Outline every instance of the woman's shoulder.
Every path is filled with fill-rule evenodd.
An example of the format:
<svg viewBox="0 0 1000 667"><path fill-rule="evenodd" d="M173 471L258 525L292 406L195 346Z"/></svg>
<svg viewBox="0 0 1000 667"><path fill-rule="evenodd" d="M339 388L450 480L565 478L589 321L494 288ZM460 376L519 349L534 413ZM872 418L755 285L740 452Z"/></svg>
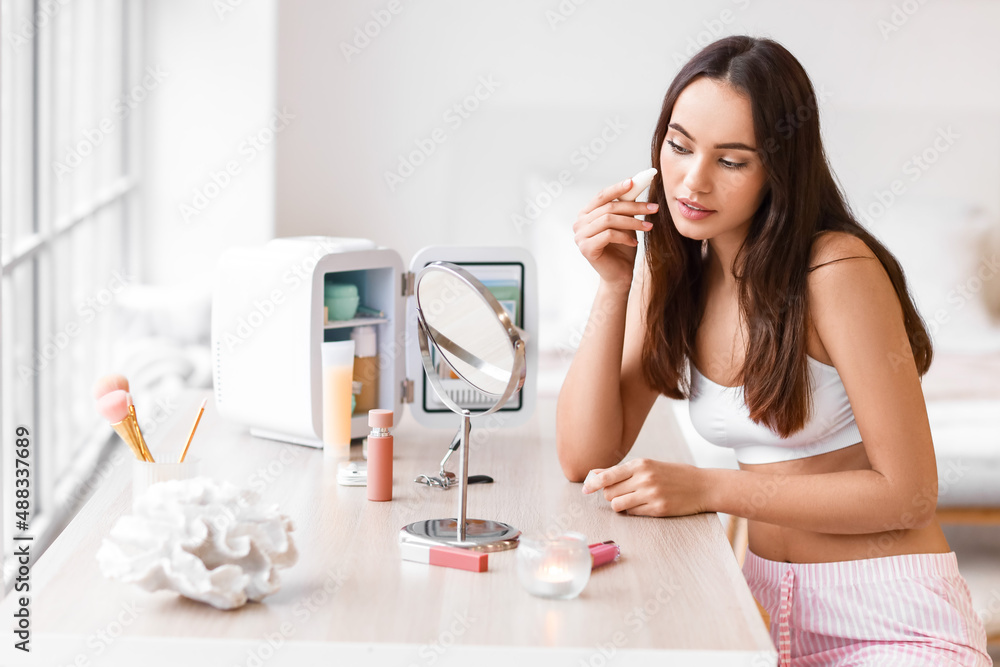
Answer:
<svg viewBox="0 0 1000 667"><path fill-rule="evenodd" d="M862 239L852 234L842 231L829 230L817 234L813 239L808 270L811 272L823 266L836 263L849 259L877 259L876 255Z"/></svg>
<svg viewBox="0 0 1000 667"><path fill-rule="evenodd" d="M876 339L897 339L900 333L905 343L906 337L901 310L901 304L890 276L877 256L863 239L846 232L830 231L817 236L813 244L807 283L807 297L811 324L836 365L837 355L829 346L830 341L849 340L856 342L855 337L860 333L869 341Z"/></svg>

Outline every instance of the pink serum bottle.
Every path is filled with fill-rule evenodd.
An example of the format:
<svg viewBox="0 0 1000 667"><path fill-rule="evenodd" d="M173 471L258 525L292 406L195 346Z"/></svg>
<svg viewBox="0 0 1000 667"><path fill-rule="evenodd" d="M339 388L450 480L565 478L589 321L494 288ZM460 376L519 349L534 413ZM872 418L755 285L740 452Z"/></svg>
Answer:
<svg viewBox="0 0 1000 667"><path fill-rule="evenodd" d="M367 476L367 496L369 501L390 501L392 497L393 465L393 437L390 431L393 424L393 410L373 409L369 411L369 425L372 429L368 437Z"/></svg>

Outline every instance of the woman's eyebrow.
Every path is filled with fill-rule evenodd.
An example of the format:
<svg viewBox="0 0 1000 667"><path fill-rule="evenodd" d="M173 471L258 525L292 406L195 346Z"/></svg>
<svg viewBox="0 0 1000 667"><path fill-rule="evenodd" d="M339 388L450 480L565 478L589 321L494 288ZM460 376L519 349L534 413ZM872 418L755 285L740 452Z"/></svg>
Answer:
<svg viewBox="0 0 1000 667"><path fill-rule="evenodd" d="M713 148L720 149L732 149L756 152L756 149L741 142L730 142L728 143L718 144ZM692 136L678 123L670 123L667 127L675 129L680 132L693 142L697 143Z"/></svg>

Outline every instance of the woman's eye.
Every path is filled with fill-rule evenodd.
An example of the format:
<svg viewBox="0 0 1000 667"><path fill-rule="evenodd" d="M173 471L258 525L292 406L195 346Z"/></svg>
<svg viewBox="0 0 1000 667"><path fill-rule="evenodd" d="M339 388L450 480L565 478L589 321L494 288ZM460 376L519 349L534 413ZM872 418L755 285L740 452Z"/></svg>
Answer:
<svg viewBox="0 0 1000 667"><path fill-rule="evenodd" d="M724 160L719 160L726 168L733 169L741 169L747 166L748 163L744 162L745 163L735 163Z"/></svg>
<svg viewBox="0 0 1000 667"><path fill-rule="evenodd" d="M667 139L667 142L670 146L673 152L680 154L687 154L691 152L681 147L672 141Z"/></svg>
<svg viewBox="0 0 1000 667"><path fill-rule="evenodd" d="M725 160L718 160L725 168L734 170L743 169L750 163L736 163ZM691 151L682 147L670 140L666 140L666 142L674 153L685 155L690 154Z"/></svg>

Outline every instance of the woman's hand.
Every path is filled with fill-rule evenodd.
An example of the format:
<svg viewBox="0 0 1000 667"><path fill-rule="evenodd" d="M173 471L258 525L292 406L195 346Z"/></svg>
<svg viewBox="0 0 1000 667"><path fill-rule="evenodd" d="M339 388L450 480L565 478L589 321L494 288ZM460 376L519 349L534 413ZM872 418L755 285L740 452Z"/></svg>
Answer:
<svg viewBox="0 0 1000 667"><path fill-rule="evenodd" d="M617 201L616 197L625 194L631 187L633 180L629 179L602 190L581 212L573 226L576 242L581 253L598 273L603 282L627 292L631 285L638 242L636 230L647 231L652 228L652 223L640 221L633 216L651 213L657 211L657 205L643 202L631 202Z"/></svg>
<svg viewBox="0 0 1000 667"><path fill-rule="evenodd" d="M635 459L607 469L591 471L584 483L583 490L585 494L603 489L604 496L616 512L624 511L629 514L660 517L681 516L710 511L707 506L708 489L702 469L690 465L643 459Z"/></svg>

